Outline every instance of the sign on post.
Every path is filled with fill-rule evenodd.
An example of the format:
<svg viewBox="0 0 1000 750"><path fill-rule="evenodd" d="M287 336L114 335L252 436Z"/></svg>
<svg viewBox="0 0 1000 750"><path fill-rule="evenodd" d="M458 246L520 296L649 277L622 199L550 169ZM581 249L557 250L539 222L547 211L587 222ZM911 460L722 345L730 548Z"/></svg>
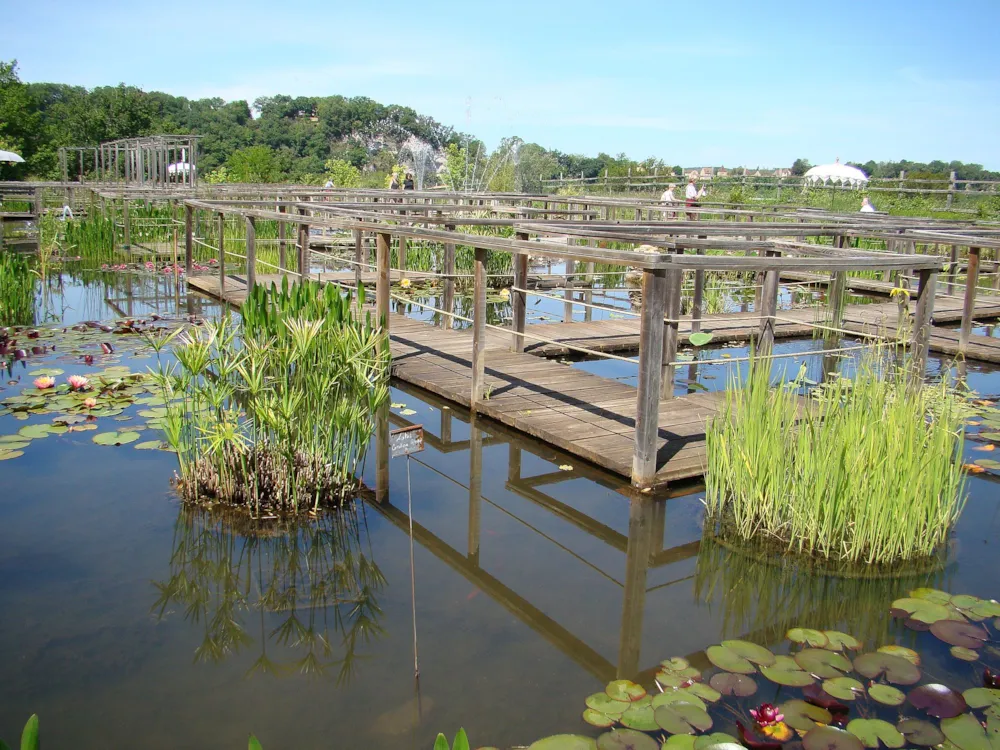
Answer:
<svg viewBox="0 0 1000 750"><path fill-rule="evenodd" d="M414 425L412 426L394 430L389 433L389 444L391 457L396 457L424 451L424 434L422 425Z"/></svg>

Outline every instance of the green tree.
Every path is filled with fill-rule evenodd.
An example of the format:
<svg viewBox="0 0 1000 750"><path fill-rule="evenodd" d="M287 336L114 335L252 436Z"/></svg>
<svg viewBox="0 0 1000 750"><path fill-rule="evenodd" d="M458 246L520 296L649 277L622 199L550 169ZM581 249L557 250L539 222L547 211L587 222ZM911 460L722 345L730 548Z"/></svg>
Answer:
<svg viewBox="0 0 1000 750"><path fill-rule="evenodd" d="M793 175L798 176L804 175L812 166L808 160L803 158L798 158L793 163L791 170Z"/></svg>
<svg viewBox="0 0 1000 750"><path fill-rule="evenodd" d="M35 150L37 134L39 130L40 116L27 87L20 80L17 73L17 60L7 63L0 61L0 138L6 145L4 149L14 151L29 161ZM16 165L0 163L0 175L8 179L26 173L25 165Z"/></svg>
<svg viewBox="0 0 1000 750"><path fill-rule="evenodd" d="M351 188L360 186L361 180L361 173L359 169L349 162L341 159L330 159L325 162L325 167L330 180L338 187Z"/></svg>
<svg viewBox="0 0 1000 750"><path fill-rule="evenodd" d="M237 150L232 153L226 161L226 165L229 175L230 181L240 183L265 183L276 182L282 177L278 162L274 151L267 146L258 145Z"/></svg>

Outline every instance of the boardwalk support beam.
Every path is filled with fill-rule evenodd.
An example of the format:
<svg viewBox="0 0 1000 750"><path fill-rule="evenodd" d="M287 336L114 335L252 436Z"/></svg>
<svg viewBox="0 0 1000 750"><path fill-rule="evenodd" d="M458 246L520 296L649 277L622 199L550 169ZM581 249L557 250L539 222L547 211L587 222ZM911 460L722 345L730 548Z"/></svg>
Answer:
<svg viewBox="0 0 1000 750"><path fill-rule="evenodd" d="M662 360L665 327L663 322L667 288L667 273L665 269L644 269L642 279L642 304L640 324L640 342L635 437L631 481L634 486L641 487L651 485L656 473L656 459Z"/></svg>

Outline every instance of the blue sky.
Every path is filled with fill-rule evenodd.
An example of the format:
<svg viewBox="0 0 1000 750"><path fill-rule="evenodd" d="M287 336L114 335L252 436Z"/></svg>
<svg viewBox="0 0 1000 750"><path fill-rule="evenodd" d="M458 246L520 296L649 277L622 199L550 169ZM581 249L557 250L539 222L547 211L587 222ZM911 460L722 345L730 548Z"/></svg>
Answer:
<svg viewBox="0 0 1000 750"><path fill-rule="evenodd" d="M1000 0L841 0L674 2L445 2L229 1L3 0L0 59L18 58L22 80L66 82L90 87L121 82L190 97L256 98L261 95L364 95L385 103L404 104L493 144L510 134L570 153L624 152L636 159L656 155L669 163L766 166L786 165L799 155L817 163L834 160L957 159L1000 169L1000 73L995 58L1000 35Z"/></svg>

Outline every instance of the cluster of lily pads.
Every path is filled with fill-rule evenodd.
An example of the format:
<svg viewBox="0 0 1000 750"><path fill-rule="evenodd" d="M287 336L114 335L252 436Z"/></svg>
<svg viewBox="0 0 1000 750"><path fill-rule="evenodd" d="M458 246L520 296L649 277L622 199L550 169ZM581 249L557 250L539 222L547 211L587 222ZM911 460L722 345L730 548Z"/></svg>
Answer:
<svg viewBox="0 0 1000 750"><path fill-rule="evenodd" d="M973 448L974 451L991 454L1000 446L1000 411L997 407L995 401L990 399L983 399L973 402L977 412L966 422L971 429L967 433L967 437L973 442L982 444ZM975 459L970 463L966 464L964 468L971 473L976 474L987 472L1000 475L1000 460L985 457Z"/></svg>
<svg viewBox="0 0 1000 750"><path fill-rule="evenodd" d="M596 738L580 734L555 735L533 743L529 750L865 750L935 747L941 750L1000 750L1000 676L987 665L983 671L974 671L975 681L962 691L945 685L927 673L917 650L892 643L866 651L859 640L841 631L794 628L787 632L783 654L746 640L727 640L704 651L705 669L677 656L662 662L650 687L627 680L616 680L586 699L583 721L607 731ZM1000 655L996 645L1000 622L1000 602L924 588L892 603L890 613L910 629L945 642L957 660L985 662L982 654Z"/></svg>

